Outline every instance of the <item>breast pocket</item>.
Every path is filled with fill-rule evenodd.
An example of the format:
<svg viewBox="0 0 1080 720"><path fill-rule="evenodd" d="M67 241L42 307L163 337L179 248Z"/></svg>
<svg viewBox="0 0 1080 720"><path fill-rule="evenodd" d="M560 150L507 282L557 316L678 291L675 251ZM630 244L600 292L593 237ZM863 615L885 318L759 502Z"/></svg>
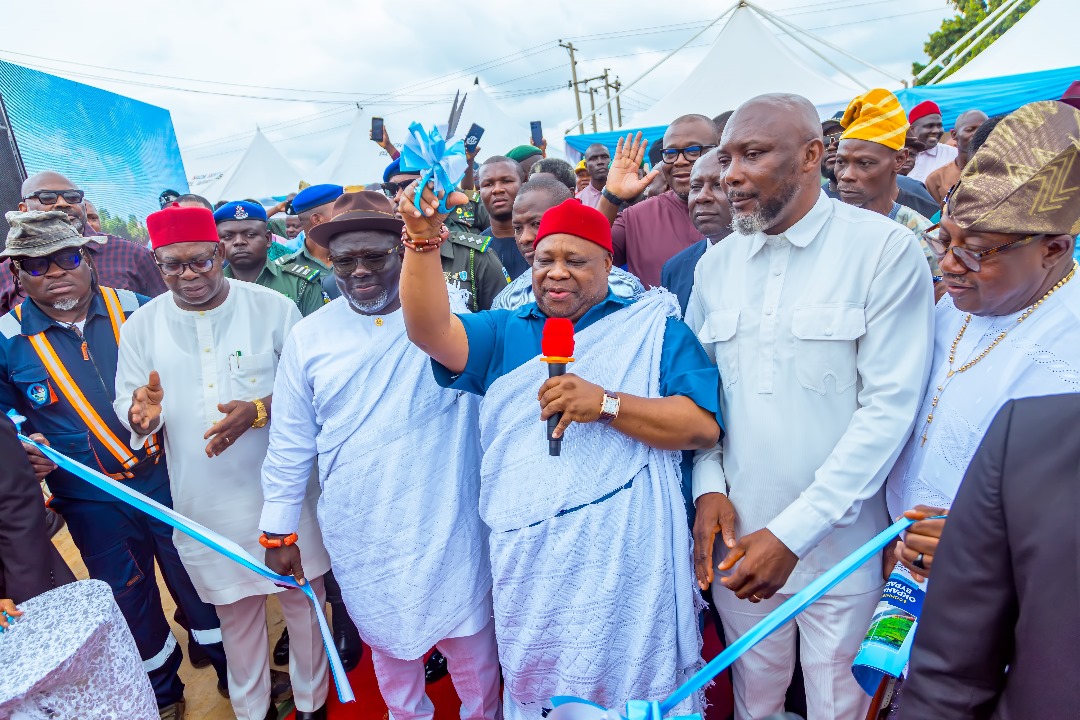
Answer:
<svg viewBox="0 0 1080 720"><path fill-rule="evenodd" d="M59 399L55 387L51 381L45 368L37 365L32 365L15 370L12 374L11 380L28 403L36 410L57 403Z"/></svg>
<svg viewBox="0 0 1080 720"><path fill-rule="evenodd" d="M866 331L864 306L817 305L796 308L793 313L792 332L795 338L795 365L797 378L803 387L822 395L827 393L826 377L833 377L834 392L839 393L851 388L857 380L857 341Z"/></svg>
<svg viewBox="0 0 1080 720"><path fill-rule="evenodd" d="M714 356L718 366L722 383L726 389L738 381L739 373L739 361L737 329L740 311L736 309L727 309L709 312L704 324L698 334L698 339L710 354Z"/></svg>
<svg viewBox="0 0 1080 720"><path fill-rule="evenodd" d="M277 359L275 353L269 352L230 358L230 370L233 393L232 399L249 401L267 396L272 394Z"/></svg>

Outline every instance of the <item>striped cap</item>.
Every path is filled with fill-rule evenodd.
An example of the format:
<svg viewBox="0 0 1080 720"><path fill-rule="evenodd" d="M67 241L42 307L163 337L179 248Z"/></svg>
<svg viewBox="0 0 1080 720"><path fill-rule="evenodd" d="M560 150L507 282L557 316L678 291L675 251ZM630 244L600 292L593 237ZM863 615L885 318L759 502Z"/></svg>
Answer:
<svg viewBox="0 0 1080 720"><path fill-rule="evenodd" d="M888 90L876 88L861 95L852 100L840 121L841 126L845 129L840 139L858 139L880 144L897 151L904 147L906 134L909 126L905 112L895 95Z"/></svg>

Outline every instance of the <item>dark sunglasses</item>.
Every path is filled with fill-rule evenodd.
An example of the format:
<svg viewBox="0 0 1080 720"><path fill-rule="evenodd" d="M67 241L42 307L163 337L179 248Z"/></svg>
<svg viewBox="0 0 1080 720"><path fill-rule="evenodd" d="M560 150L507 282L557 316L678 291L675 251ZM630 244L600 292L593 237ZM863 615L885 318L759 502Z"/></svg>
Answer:
<svg viewBox="0 0 1080 720"><path fill-rule="evenodd" d="M203 274L210 271L213 267L217 256L213 255L207 258L196 259L188 262L156 262L163 275L168 276L181 276L189 267L195 274Z"/></svg>
<svg viewBox="0 0 1080 720"><path fill-rule="evenodd" d="M368 253L357 256L338 256L329 258L335 273L341 277L348 277L354 273L358 265L363 265L369 272L379 272L384 269L390 256L398 250L400 246L396 245L383 253Z"/></svg>
<svg viewBox="0 0 1080 720"><path fill-rule="evenodd" d="M394 199L398 194L408 188L414 181L413 179L398 182L390 181L382 183L381 186L382 192L390 199Z"/></svg>
<svg viewBox="0 0 1080 720"><path fill-rule="evenodd" d="M663 162L667 164L675 164L680 154L689 162L696 161L703 153L716 147L716 145L695 145L682 148L666 148L661 151Z"/></svg>
<svg viewBox="0 0 1080 720"><path fill-rule="evenodd" d="M43 205L49 206L53 205L57 202L58 198L62 197L66 203L74 205L82 202L86 193L80 190L70 189L69 190L55 191L42 190L31 194L23 198L23 201L33 198Z"/></svg>
<svg viewBox="0 0 1080 720"><path fill-rule="evenodd" d="M47 256L39 257L30 257L11 260L17 269L22 271L33 277L45 275L53 264L65 271L70 271L79 267L82 262L82 251L78 249L69 249L59 251Z"/></svg>
<svg viewBox="0 0 1080 720"><path fill-rule="evenodd" d="M1043 237L1044 234L1032 234L982 251L974 251L962 246L955 246L948 244L934 232L940 229L940 222L926 229L921 236L934 253L940 263L947 253L951 252L970 272L979 272L981 268L981 260L991 255L1025 245L1038 238Z"/></svg>

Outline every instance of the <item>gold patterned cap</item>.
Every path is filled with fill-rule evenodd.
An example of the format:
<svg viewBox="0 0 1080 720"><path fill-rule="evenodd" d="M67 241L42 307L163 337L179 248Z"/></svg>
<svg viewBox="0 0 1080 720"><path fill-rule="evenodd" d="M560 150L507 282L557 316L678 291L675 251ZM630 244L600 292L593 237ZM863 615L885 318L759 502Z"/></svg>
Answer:
<svg viewBox="0 0 1080 720"><path fill-rule="evenodd" d="M883 145L893 150L899 150L905 146L906 133L909 127L906 115L896 96L887 90L878 88L869 91L853 99L840 120L840 125L845 129L840 139L857 139Z"/></svg>
<svg viewBox="0 0 1080 720"><path fill-rule="evenodd" d="M1080 110L1056 101L1043 101L1025 105L1002 120L963 170L960 181L948 200L948 215L962 228L976 231L1013 234L1080 235Z"/></svg>

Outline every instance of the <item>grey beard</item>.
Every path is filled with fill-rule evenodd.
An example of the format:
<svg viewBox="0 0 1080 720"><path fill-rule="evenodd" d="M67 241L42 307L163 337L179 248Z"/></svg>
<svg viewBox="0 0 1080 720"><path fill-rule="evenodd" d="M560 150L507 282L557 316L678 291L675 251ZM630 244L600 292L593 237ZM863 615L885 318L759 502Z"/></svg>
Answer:
<svg viewBox="0 0 1080 720"><path fill-rule="evenodd" d="M786 207L795 198L799 190L798 180L791 179L789 183L781 187L776 197L760 204L756 210L750 213L738 215L733 208L732 230L740 235L749 236L764 231L773 224Z"/></svg>
<svg viewBox="0 0 1080 720"><path fill-rule="evenodd" d="M357 301L350 295L346 293L345 295L349 303L354 309L363 314L373 314L385 308L389 301L389 295L386 289L377 298L369 302L361 302Z"/></svg>
<svg viewBox="0 0 1080 720"><path fill-rule="evenodd" d="M53 308L62 311L69 311L73 309L77 306L79 301L74 298L63 298L53 303Z"/></svg>
<svg viewBox="0 0 1080 720"><path fill-rule="evenodd" d="M763 231L769 226L769 221L760 208L752 213L745 215L737 216L733 216L731 223L731 227L734 232L744 236L751 236Z"/></svg>

